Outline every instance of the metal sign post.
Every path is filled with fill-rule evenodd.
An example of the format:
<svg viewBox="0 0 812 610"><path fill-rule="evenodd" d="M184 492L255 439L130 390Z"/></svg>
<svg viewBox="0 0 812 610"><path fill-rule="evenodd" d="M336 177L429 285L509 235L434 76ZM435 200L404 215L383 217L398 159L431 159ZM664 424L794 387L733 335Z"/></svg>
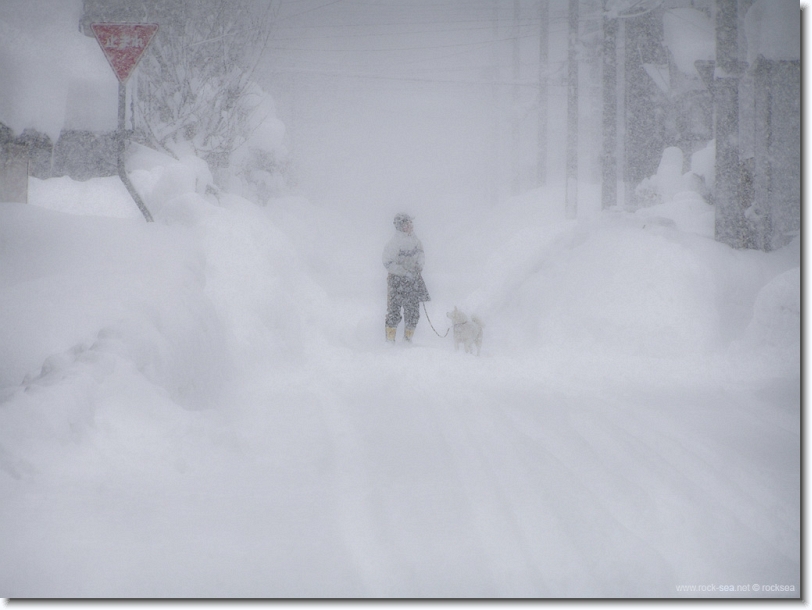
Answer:
<svg viewBox="0 0 812 610"><path fill-rule="evenodd" d="M127 176L124 164L126 99L126 82L151 41L158 28L158 24L118 24L103 23L91 25L92 31L119 81L118 109L117 158L117 167L120 178L147 221L152 222L153 218Z"/></svg>

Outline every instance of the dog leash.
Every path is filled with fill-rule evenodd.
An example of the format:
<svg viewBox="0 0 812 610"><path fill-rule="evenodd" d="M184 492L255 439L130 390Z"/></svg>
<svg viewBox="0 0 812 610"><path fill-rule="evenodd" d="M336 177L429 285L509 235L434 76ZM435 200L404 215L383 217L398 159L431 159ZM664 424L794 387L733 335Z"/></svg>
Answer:
<svg viewBox="0 0 812 610"><path fill-rule="evenodd" d="M439 337L443 338L447 336L450 331L450 327L446 332L445 335L440 335L436 330L431 322L430 318L428 315L425 304L425 301L423 301L423 306L424 312L429 323L432 329L435 333Z"/></svg>

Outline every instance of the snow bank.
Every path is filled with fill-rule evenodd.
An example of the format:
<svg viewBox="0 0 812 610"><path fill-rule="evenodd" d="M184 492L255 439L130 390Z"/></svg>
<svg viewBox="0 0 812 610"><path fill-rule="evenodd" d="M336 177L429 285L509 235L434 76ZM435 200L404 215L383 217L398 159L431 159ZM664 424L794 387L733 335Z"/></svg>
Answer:
<svg viewBox="0 0 812 610"><path fill-rule="evenodd" d="M141 147L129 161L133 182L152 210L157 222L146 224L117 176L78 182L66 177L44 180L31 179L30 198L34 205L3 205L0 242L5 263L0 278L5 288L0 295L6 315L0 324L0 386L11 388L61 376L88 353L111 352L127 361L179 404L196 409L211 404L228 373L234 353L266 357L287 350L300 353L307 319L314 316L330 319L329 311L312 312L325 300L303 269L295 249L261 209L235 196L219 207L203 196L212 179L205 163L195 158L175 159Z"/></svg>
<svg viewBox="0 0 812 610"><path fill-rule="evenodd" d="M765 376L799 378L801 369L801 267L795 267L778 275L759 291L754 304L752 318L746 329L743 337L732 344L730 352L742 377Z"/></svg>
<svg viewBox="0 0 812 610"><path fill-rule="evenodd" d="M247 361L300 358L309 352L312 339L331 327L334 317L325 293L311 278L310 273L290 239L272 222L266 210L236 196L223 198L223 208L212 209L196 229L207 254L207 293L216 305L221 318L227 326L236 352Z"/></svg>
<svg viewBox="0 0 812 610"><path fill-rule="evenodd" d="M0 240L6 264L2 272L4 317L0 324L0 375L2 386L17 386L63 375L75 359L84 354L112 351L127 359L151 381L183 405L196 408L214 397L226 360L223 332L204 291L204 268L199 252L180 231L141 222L97 217L74 216L30 206L9 204L1 207Z"/></svg>
<svg viewBox="0 0 812 610"><path fill-rule="evenodd" d="M38 207L71 214L134 219L143 217L118 176L99 178L87 181L77 181L66 176L45 180L29 177L29 199Z"/></svg>
<svg viewBox="0 0 812 610"><path fill-rule="evenodd" d="M581 350L683 360L720 352L734 339L741 339L752 316L757 293L769 280L795 265L800 255L790 248L771 254L732 250L714 241L715 209L693 190L678 190L668 202L630 212L607 213L571 222L561 218L563 191L542 188L485 213L480 210L456 221L457 236L441 246L439 266L449 266L466 279L438 277L437 281L456 281L457 287L438 291L442 303L430 303L430 310L443 312L456 306L481 317L488 325L486 351L543 346L563 353L577 344Z"/></svg>
<svg viewBox="0 0 812 610"><path fill-rule="evenodd" d="M485 270L486 283L479 305L484 319L496 318L509 325L514 339L524 345L551 344L562 346L577 344L583 349L605 348L659 356L684 355L691 352L704 352L714 345L717 320L714 277L698 255L678 240L667 238L674 224L626 219L621 217L542 228L523 228L490 258Z"/></svg>
<svg viewBox="0 0 812 610"><path fill-rule="evenodd" d="M33 205L0 205L0 468L0 590L14 596L421 596L675 596L677 583L761 581L799 584L799 247L769 253L733 250L708 236L708 204L686 195L637 212L588 213L575 222L562 218L564 190L549 188L461 216L445 210L415 228L425 244L435 326L455 304L486 321L482 358L454 352L450 339L437 338L422 319L412 346L383 344L384 274L379 257L392 220L375 225L378 212L354 217L290 196L261 207L233 195L212 196L206 165L139 150L129 162L134 183L154 209L155 223L115 216L134 206L107 178L81 184L62 178L32 183Z"/></svg>
<svg viewBox="0 0 812 610"><path fill-rule="evenodd" d="M634 216L648 220L652 223L667 226L672 226L683 232L699 235L709 238L713 238L715 234L715 208L707 203L696 191L679 191L669 202L637 210Z"/></svg>
<svg viewBox="0 0 812 610"><path fill-rule="evenodd" d="M794 351L800 349L801 328L800 324L801 310L801 293L800 289L801 273L800 266L781 274L767 284L759 293L754 306L754 317L747 330L747 336L749 340L778 347L787 347Z"/></svg>

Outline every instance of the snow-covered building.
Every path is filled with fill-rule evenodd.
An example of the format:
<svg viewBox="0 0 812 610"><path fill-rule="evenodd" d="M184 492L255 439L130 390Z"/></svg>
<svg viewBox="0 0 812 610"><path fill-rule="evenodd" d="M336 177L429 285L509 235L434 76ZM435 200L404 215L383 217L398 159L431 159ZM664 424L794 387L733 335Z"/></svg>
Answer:
<svg viewBox="0 0 812 610"><path fill-rule="evenodd" d="M744 16L744 28L747 41L747 70L741 80L739 99L741 120L739 127L740 154L748 170L752 171L752 203L742 201L742 209L735 219L746 227L751 247L769 250L781 247L798 235L801 228L801 110L800 19L797 3L787 0L778 3L759 0L752 5Z"/></svg>
<svg viewBox="0 0 812 610"><path fill-rule="evenodd" d="M111 131L115 131L117 116L117 82L95 40L82 36L77 27L82 10L82 2L27 2L11 0L0 5L0 142L0 154L5 160L16 155L11 152L25 150L31 176L43 178L66 175L81 179L115 173Z"/></svg>
<svg viewBox="0 0 812 610"><path fill-rule="evenodd" d="M770 250L784 246L799 234L801 228L800 199L801 166L800 161L801 119L800 15L798 3L791 0L740 0L736 2L720 2L716 11L716 63L707 63L707 81L714 98L716 157L716 239L734 246Z"/></svg>
<svg viewBox="0 0 812 610"><path fill-rule="evenodd" d="M682 187L691 187L716 206L716 238L735 247L771 250L787 244L800 230L800 21L798 4L793 0L668 0L641 2L615 1L608 16L621 23L622 39L617 43L622 59L617 80L622 80L620 120L623 126L621 177L626 186L625 207L632 209L662 201ZM677 160L676 178L682 185L656 185L656 175L661 173L662 163Z"/></svg>

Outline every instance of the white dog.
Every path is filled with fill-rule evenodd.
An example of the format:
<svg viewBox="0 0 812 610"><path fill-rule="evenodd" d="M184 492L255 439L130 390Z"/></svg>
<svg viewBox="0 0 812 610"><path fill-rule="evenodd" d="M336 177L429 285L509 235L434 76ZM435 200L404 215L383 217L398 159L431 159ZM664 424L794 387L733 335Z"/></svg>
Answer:
<svg viewBox="0 0 812 610"><path fill-rule="evenodd" d="M474 344L477 347L477 357L480 352L483 335L483 327L485 326L476 316L472 316L471 320L462 312L455 307L453 311L447 313L447 317L453 322L453 333L455 352L460 344L464 344L466 353L472 353Z"/></svg>

